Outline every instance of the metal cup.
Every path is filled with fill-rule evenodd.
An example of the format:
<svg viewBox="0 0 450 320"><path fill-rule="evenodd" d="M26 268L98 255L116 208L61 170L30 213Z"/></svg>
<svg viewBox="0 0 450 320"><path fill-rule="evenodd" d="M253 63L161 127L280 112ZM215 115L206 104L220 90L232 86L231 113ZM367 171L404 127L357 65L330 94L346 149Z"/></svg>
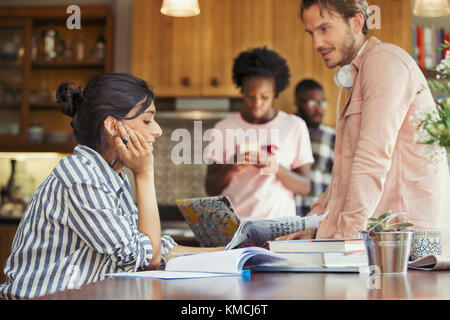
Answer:
<svg viewBox="0 0 450 320"><path fill-rule="evenodd" d="M408 269L408 265L411 243L413 232L411 231L401 231L397 232L383 232L377 233L375 232L370 235L370 239L372 244L373 257L373 264L379 268L379 272L383 274L406 274Z"/></svg>

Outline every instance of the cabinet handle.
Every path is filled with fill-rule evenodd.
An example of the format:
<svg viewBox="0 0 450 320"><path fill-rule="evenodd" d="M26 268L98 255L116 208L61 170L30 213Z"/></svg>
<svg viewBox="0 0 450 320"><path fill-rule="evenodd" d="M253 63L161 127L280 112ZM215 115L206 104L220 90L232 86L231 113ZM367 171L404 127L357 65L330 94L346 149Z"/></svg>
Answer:
<svg viewBox="0 0 450 320"><path fill-rule="evenodd" d="M212 78L211 78L210 82L211 86L216 87L220 86L219 85L219 79L215 77L214 77Z"/></svg>
<svg viewBox="0 0 450 320"><path fill-rule="evenodd" d="M184 77L181 79L181 83L182 85L187 87L191 86L191 81L189 77Z"/></svg>

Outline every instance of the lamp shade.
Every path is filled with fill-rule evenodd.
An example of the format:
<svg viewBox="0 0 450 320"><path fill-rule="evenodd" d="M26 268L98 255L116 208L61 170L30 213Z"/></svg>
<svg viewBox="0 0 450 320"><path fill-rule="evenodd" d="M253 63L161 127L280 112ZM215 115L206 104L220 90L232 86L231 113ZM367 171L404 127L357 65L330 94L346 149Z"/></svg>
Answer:
<svg viewBox="0 0 450 320"><path fill-rule="evenodd" d="M415 0L415 3L413 11L414 15L418 16L427 17L438 17L445 16L450 14L450 9L449 5L448 0Z"/></svg>
<svg viewBox="0 0 450 320"><path fill-rule="evenodd" d="M165 15L177 17L187 17L199 15L200 11L198 1L199 0L163 0L161 9L161 13Z"/></svg>

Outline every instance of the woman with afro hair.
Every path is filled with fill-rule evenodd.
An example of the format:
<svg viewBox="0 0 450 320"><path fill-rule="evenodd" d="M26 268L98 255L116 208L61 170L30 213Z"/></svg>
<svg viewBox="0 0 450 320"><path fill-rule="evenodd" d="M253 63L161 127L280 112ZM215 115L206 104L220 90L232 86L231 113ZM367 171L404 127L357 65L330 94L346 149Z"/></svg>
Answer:
<svg viewBox="0 0 450 320"><path fill-rule="evenodd" d="M208 166L205 188L209 195L227 195L241 217L271 218L296 215L294 194L308 194L310 187L309 172L313 159L309 135L305 122L299 117L273 109L273 101L289 84L290 71L285 59L274 51L264 47L242 52L234 61L233 70L233 81L240 90L245 107L242 111L220 121L216 124L207 150Z"/></svg>

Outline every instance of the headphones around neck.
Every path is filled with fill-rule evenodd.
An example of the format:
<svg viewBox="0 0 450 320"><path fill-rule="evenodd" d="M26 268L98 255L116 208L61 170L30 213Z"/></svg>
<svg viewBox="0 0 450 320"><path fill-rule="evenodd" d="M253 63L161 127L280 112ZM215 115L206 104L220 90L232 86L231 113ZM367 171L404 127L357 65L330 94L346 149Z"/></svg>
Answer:
<svg viewBox="0 0 450 320"><path fill-rule="evenodd" d="M351 75L350 69L350 65L345 65L339 69L335 74L334 76L334 80L337 86L342 89L349 89L353 87L353 79Z"/></svg>
<svg viewBox="0 0 450 320"><path fill-rule="evenodd" d="M337 86L342 89L349 89L353 87L353 79L350 70L350 64L342 66L334 75L334 80ZM357 54L355 58L359 56L362 52L367 44L367 39L364 44L360 49Z"/></svg>

